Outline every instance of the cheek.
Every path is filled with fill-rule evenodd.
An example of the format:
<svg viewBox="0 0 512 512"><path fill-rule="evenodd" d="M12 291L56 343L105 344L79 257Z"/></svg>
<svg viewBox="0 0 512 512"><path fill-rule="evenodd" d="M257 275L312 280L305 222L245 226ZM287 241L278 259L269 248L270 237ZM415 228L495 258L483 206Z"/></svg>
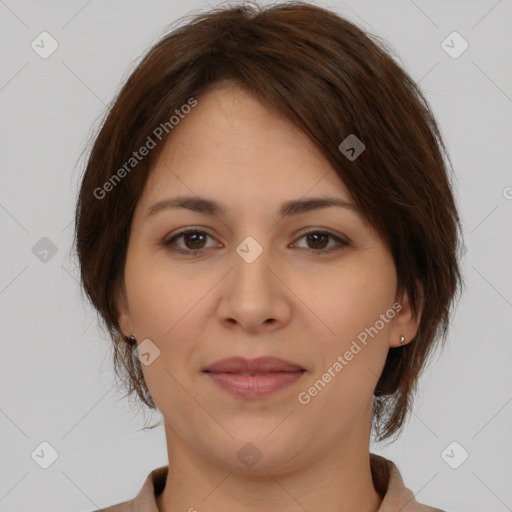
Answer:
<svg viewBox="0 0 512 512"><path fill-rule="evenodd" d="M186 279L182 273L170 270L141 252L127 256L125 278L127 294L130 299L130 311L139 340L149 339L155 344L159 351L158 355L151 364L141 366L146 383L159 410L168 410L178 404L183 404L182 409L187 403L187 395L179 383L185 380L183 373L189 359L197 344L199 324L194 321L197 317L198 309L194 308L205 293L205 289L201 282Z"/></svg>
<svg viewBox="0 0 512 512"><path fill-rule="evenodd" d="M368 259L371 264L366 264L363 258L358 262L330 274L329 280L322 283L311 297L311 307L324 322L336 339L346 340L356 337L358 333L371 326L392 306L395 300L396 288L396 274L393 262L384 256L380 260L374 261Z"/></svg>
<svg viewBox="0 0 512 512"><path fill-rule="evenodd" d="M137 331L146 338L161 340L167 339L172 332L180 326L179 320L193 307L196 294L193 283L186 282L179 272L172 272L167 269L142 251L134 252L128 253L125 272L125 278L127 293L130 300L130 311Z"/></svg>
<svg viewBox="0 0 512 512"><path fill-rule="evenodd" d="M336 376L329 382L329 393L323 394L317 405L330 403L351 404L361 403L372 394L385 361L389 346L389 332L396 312L391 308L395 301L396 287L396 274L394 263L389 255L383 253L380 258L366 258L362 256L333 275L321 293L317 292L314 297L315 301L312 307L328 328L327 334L318 338L317 349L321 363L315 373L313 381L325 375L325 380L331 378L324 373L330 369Z"/></svg>
<svg viewBox="0 0 512 512"><path fill-rule="evenodd" d="M155 386L160 386L162 381L168 382L170 377L162 368L166 368L181 381L188 370L192 358L199 348L201 334L212 314L208 300L208 291L212 289L220 277L209 272L207 275L194 277L175 266L170 267L164 259L147 256L141 250L140 255L134 254L132 258L127 258L125 279L128 296L130 297L130 310L136 331L141 339L149 339L155 343L160 350L160 354L153 364L143 368L148 384L154 380Z"/></svg>

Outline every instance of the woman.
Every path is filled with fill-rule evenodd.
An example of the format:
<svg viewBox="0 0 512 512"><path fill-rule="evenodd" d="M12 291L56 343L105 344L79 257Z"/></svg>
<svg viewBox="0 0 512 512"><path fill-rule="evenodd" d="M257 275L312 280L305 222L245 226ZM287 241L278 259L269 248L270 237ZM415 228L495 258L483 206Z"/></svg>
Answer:
<svg viewBox="0 0 512 512"><path fill-rule="evenodd" d="M461 230L444 158L446 151L433 116L422 93L378 41L333 12L302 2L261 7L248 5L210 10L163 38L147 54L119 92L94 142L82 182L76 213L76 242L84 290L102 317L113 340L116 372L144 404L162 412L170 464L152 471L134 499L103 510L162 512L216 510L407 512L440 510L418 503L392 461L368 452L371 430L379 441L397 436L407 417L419 376L430 354L446 337L450 310L461 282L457 258Z"/></svg>

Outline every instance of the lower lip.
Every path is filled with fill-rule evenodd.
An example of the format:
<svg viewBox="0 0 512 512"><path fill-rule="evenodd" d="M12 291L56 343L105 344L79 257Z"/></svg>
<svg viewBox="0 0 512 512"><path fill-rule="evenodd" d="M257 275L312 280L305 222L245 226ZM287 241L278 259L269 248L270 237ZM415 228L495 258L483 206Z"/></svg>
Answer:
<svg viewBox="0 0 512 512"><path fill-rule="evenodd" d="M206 372L209 377L219 386L236 396L242 398L260 398L271 394L287 387L294 383L303 376L304 371L299 371L295 372L279 372L255 374L243 373L224 373Z"/></svg>

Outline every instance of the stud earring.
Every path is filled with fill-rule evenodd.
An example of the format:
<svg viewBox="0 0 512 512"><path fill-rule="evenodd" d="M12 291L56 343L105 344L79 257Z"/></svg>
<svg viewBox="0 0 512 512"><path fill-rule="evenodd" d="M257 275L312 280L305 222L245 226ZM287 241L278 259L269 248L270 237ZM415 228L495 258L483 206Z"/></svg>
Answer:
<svg viewBox="0 0 512 512"><path fill-rule="evenodd" d="M402 336L400 338L400 344L403 344L405 340L405 338L406 337Z"/></svg>
<svg viewBox="0 0 512 512"><path fill-rule="evenodd" d="M135 335L133 332L132 334L128 340L129 345L130 344L134 344L136 341Z"/></svg>

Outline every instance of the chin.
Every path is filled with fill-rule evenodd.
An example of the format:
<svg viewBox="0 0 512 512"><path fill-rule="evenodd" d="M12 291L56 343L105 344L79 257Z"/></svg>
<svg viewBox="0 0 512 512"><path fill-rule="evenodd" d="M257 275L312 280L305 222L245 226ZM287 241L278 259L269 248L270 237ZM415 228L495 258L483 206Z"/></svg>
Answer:
<svg viewBox="0 0 512 512"><path fill-rule="evenodd" d="M232 471L243 474L263 475L286 472L292 470L292 463L301 452L295 436L283 432L270 434L276 427L275 421L271 427L262 429L252 428L251 433L247 431L236 435L234 431L230 431L235 437L220 443L215 443L216 451L210 455L221 464L225 464Z"/></svg>

